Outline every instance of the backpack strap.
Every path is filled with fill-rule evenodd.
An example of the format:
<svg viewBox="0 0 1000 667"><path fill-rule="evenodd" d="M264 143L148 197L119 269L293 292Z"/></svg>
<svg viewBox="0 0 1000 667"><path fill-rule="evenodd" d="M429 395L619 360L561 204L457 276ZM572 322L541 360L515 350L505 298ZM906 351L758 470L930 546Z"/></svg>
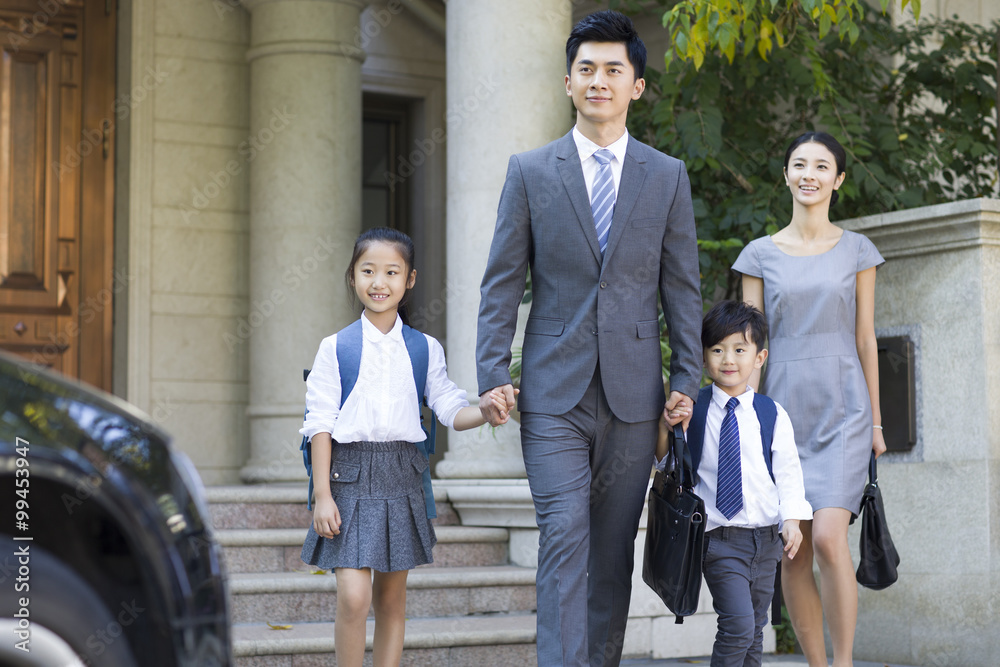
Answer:
<svg viewBox="0 0 1000 667"><path fill-rule="evenodd" d="M766 396L755 392L753 402L753 406L759 422L763 454L767 468L773 483L775 480L772 461L772 450L773 438L777 415L777 408L773 400Z"/></svg>
<svg viewBox="0 0 1000 667"><path fill-rule="evenodd" d="M359 319L337 333L336 352L341 382L341 406L345 403L356 383L360 370L363 335L362 323Z"/></svg>
<svg viewBox="0 0 1000 667"><path fill-rule="evenodd" d="M423 442L413 443L421 451L426 459L435 452L436 426L437 419L432 410L431 417L431 430L429 434L423 424L423 418L420 412L420 405L426 402L426 382L429 366L429 348L426 337L423 333L404 324L402 330L404 340L411 362L414 380L418 398L417 408L422 430L428 436ZM423 487L428 518L436 518L436 508L434 500L429 463L423 473Z"/></svg>
<svg viewBox="0 0 1000 667"><path fill-rule="evenodd" d="M767 468L773 483L775 480L772 461L772 447L777 415L777 407L773 400L763 394L755 393L753 403L760 427L763 455ZM776 569L771 608L771 619L772 625L780 625L782 621L781 563L780 558Z"/></svg>
<svg viewBox="0 0 1000 667"><path fill-rule="evenodd" d="M355 386L360 369L363 331L360 318L337 333L336 351L341 381L341 406ZM303 436L300 448L302 452L304 465L309 477L307 507L311 512L314 486L312 475L311 443L307 437ZM303 372L303 381L307 380L310 370L306 368ZM308 410L305 411L304 418L308 416Z"/></svg>
<svg viewBox="0 0 1000 667"><path fill-rule="evenodd" d="M698 393L687 434L687 445L691 455L692 471L696 477L703 449L705 425L708 411L712 398L712 384L702 388Z"/></svg>

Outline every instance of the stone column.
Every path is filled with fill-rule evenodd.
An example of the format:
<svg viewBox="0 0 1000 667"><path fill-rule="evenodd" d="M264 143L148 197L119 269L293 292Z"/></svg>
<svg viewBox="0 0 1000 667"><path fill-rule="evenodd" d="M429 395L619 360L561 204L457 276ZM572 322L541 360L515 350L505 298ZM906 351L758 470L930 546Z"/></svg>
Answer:
<svg viewBox="0 0 1000 667"><path fill-rule="evenodd" d="M251 74L250 138L239 148L250 164L250 262L248 330L241 333L249 339L250 403L248 409L251 457L242 471L243 479L254 482L302 480L305 475L298 449L305 388L300 370L311 366L319 341L351 320L342 274L361 224L361 64L365 56L358 43L362 0L242 0L251 13L251 46L247 53Z"/></svg>
<svg viewBox="0 0 1000 667"><path fill-rule="evenodd" d="M567 0L511 0L501 3L488 0L450 0L447 4L447 162L447 252L449 372L455 381L470 392L470 401L478 401L475 351L479 290L490 247L498 203L510 155L546 144L569 130L573 123L572 105L564 90L565 44L571 25L572 3ZM492 432L489 427L449 435L449 451L436 470L440 478L508 478L525 477L516 422Z"/></svg>

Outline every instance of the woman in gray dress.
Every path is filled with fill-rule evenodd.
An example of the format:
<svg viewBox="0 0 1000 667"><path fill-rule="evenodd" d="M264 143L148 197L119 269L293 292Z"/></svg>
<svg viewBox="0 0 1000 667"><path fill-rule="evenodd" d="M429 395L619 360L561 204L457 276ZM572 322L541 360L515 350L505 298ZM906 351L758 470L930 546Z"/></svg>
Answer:
<svg viewBox="0 0 1000 667"><path fill-rule="evenodd" d="M857 586L847 536L852 515L858 513L872 450L878 455L885 451L879 406L876 338L874 328L874 293L876 268L885 262L867 237L837 227L829 220L829 210L845 177L845 150L830 134L811 131L795 139L786 152L784 176L794 201L791 223L772 236L754 240L742 252L733 268L741 273L744 300L766 312L770 329L770 352L763 391L784 407L792 419L804 476L806 495L814 511L813 521L801 523L804 541L796 559L782 562L782 587L795 632L811 667L827 666L822 620L825 612L833 644L834 667L850 667L857 614ZM813 557L819 565L823 595L821 600L813 575Z"/></svg>

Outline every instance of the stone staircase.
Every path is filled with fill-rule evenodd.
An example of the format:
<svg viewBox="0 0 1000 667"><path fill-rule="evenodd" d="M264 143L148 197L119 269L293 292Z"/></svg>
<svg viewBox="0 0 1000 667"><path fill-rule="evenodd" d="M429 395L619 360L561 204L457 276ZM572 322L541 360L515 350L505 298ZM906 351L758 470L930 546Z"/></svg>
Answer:
<svg viewBox="0 0 1000 667"><path fill-rule="evenodd" d="M310 667L335 663L334 626L336 611L336 577L331 573L316 574L298 556L312 514L305 508L304 485L217 486L206 489L216 535L223 548L228 574L236 663L238 667ZM504 666L515 664L530 665L535 663L535 569L508 565L508 529L464 527L446 500L444 492L435 489L439 517L435 521L438 542L434 550L435 563L412 570L408 578L407 626L402 665L457 666L461 665ZM370 650L374 624L369 620L367 632Z"/></svg>

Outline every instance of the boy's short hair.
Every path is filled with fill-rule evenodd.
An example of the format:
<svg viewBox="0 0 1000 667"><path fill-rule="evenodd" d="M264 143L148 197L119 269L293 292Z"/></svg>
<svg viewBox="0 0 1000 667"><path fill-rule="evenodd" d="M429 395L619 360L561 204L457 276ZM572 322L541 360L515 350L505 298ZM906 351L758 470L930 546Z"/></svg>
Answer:
<svg viewBox="0 0 1000 667"><path fill-rule="evenodd" d="M701 338L703 349L707 349L717 344L732 333L740 333L746 335L749 342L755 344L758 350L762 349L768 335L768 327L766 318L760 310L749 304L732 300L724 300L715 304L705 315L703 319Z"/></svg>
<svg viewBox="0 0 1000 667"><path fill-rule="evenodd" d="M602 10L588 15L579 21L573 28L566 44L567 64L567 73L571 73L572 65L580 46L584 42L622 43L625 45L629 61L635 71L635 79L643 78L647 57L646 47L639 36L630 18L619 12L611 10Z"/></svg>

